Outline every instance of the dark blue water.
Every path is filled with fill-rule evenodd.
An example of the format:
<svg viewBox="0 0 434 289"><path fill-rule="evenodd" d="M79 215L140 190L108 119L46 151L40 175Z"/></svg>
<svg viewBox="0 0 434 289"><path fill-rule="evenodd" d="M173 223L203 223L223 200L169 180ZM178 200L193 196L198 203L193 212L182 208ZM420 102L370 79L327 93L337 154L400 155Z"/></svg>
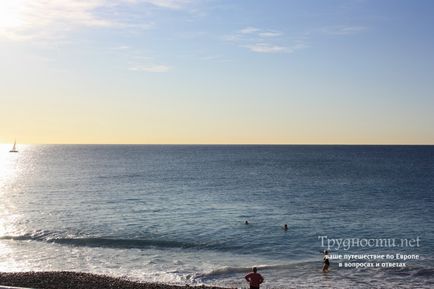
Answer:
<svg viewBox="0 0 434 289"><path fill-rule="evenodd" d="M250 266L258 264L266 277L265 287L291 287L287 283L311 286L366 287L366 280L380 287L430 287L433 283L434 265L434 146L109 146L41 146L22 146L19 154L10 154L7 147L1 154L0 193L3 201L0 206L0 251L4 257L0 264L0 270L71 270L104 273L136 279L180 283L200 283L242 286L242 276ZM394 254L398 253L418 255L420 259L407 261L404 268L376 268L360 269L337 268L337 260L332 263L332 271L326 275L320 273L322 256L319 251L324 249L318 236L326 236L330 239L373 239L418 240L418 246L372 247L331 248L333 253L351 254L360 253ZM281 227L288 224L287 232Z"/></svg>

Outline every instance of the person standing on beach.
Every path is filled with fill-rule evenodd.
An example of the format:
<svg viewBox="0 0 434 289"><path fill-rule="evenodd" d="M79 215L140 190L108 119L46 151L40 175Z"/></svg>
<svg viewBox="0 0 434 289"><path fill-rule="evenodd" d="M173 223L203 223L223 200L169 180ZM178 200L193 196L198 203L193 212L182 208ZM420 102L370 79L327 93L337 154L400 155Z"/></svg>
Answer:
<svg viewBox="0 0 434 289"><path fill-rule="evenodd" d="M250 285L250 289L259 289L261 282L262 284L264 280L261 274L257 273L257 268L255 267L253 267L253 272L250 273L245 276L245 278Z"/></svg>

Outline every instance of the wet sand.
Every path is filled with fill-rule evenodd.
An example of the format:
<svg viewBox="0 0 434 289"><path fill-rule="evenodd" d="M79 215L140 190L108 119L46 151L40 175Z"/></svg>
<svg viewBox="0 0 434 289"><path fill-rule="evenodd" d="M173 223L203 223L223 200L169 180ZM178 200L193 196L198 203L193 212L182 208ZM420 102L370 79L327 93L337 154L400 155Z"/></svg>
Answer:
<svg viewBox="0 0 434 289"><path fill-rule="evenodd" d="M126 279L110 277L105 275L99 275L87 273L73 272L65 272L30 272L8 273L0 273L0 286L8 286L25 287L39 289L183 289L190 288L225 289L221 287L210 287L200 286L196 287L185 285L187 286L180 286L155 283L146 283L130 281Z"/></svg>

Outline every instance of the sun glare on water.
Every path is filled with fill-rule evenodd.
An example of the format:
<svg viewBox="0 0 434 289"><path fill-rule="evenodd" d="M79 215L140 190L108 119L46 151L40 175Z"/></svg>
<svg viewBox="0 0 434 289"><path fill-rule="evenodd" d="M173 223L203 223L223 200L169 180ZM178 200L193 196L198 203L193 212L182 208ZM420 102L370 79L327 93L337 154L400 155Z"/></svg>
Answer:
<svg viewBox="0 0 434 289"><path fill-rule="evenodd" d="M0 200L1 198L0 207L0 239L6 235L7 235L13 225L16 214L13 211L13 205L12 207L9 201L8 194L10 188L9 184L12 182L15 177L15 173L16 171L12 165L16 158L13 154L9 153L10 145L0 144ZM0 255L3 258L12 254L13 253L8 243L8 242L0 240ZM13 267L15 266L10 262L6 263L0 260L0 271L9 271L9 264Z"/></svg>

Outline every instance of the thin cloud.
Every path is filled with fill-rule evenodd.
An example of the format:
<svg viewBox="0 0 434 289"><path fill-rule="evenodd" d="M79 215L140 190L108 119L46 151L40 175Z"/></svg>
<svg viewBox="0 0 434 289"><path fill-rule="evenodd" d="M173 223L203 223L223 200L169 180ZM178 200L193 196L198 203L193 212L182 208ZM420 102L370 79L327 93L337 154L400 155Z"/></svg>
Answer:
<svg viewBox="0 0 434 289"><path fill-rule="evenodd" d="M298 50L303 49L310 47L303 41L300 40L296 41L291 45L284 46L274 45L270 43L256 43L251 45L247 45L243 47L250 49L250 51L260 53L292 53Z"/></svg>
<svg viewBox="0 0 434 289"><path fill-rule="evenodd" d="M205 56L201 56L197 59L199 59L203 61L210 61L222 63L229 62L231 62L231 60L227 58L223 55L203 55Z"/></svg>
<svg viewBox="0 0 434 289"><path fill-rule="evenodd" d="M287 51L287 48L282 46L275 45L268 43L254 43L256 44L248 45L243 46L249 49L249 50L253 52L264 53L279 53Z"/></svg>
<svg viewBox="0 0 434 289"><path fill-rule="evenodd" d="M157 73L164 73L169 71L173 68L168 65L162 63L158 60L151 56L152 53L143 51L143 49L138 49L133 46L123 44L109 48L108 47L108 52L114 57L124 60L124 63L126 63L126 69L130 71L140 72Z"/></svg>
<svg viewBox="0 0 434 289"><path fill-rule="evenodd" d="M281 32L277 32L270 31L266 32L261 32L260 31L259 36L264 37L277 37L282 35L282 33Z"/></svg>
<svg viewBox="0 0 434 289"><path fill-rule="evenodd" d="M296 43L289 43L288 40L284 39L284 33L280 31L275 30L263 29L251 26L240 29L231 35L226 35L223 39L228 42L235 44L240 47L246 48L252 52L259 53L266 53L270 54L283 53L291 53L297 50L307 47L308 46L297 40Z"/></svg>
<svg viewBox="0 0 434 289"><path fill-rule="evenodd" d="M321 30L324 34L335 35L351 35L359 33L366 30L367 28L368 27L360 26L329 26L321 29Z"/></svg>
<svg viewBox="0 0 434 289"><path fill-rule="evenodd" d="M245 27L247 28L240 29L238 32L242 34L250 34L255 33L260 31L260 29L253 27Z"/></svg>
<svg viewBox="0 0 434 289"><path fill-rule="evenodd" d="M294 40L288 40L285 36L283 32L275 30L257 28L257 27L250 26L242 28L231 34L224 36L223 39L225 41L247 49L256 53L267 53L271 54L282 53L294 53L295 51L304 49L310 47L306 42L313 36L322 34L331 35L344 36L358 34L368 29L364 26L337 25L335 26L329 26L313 30L313 33L305 34L304 36Z"/></svg>
<svg viewBox="0 0 434 289"><path fill-rule="evenodd" d="M110 27L116 25L113 21L96 16L95 10L103 6L105 2L101 0L58 0L54 1L42 0L25 0L18 1L13 4L3 4L2 8L3 10L2 14L11 16L9 22L0 21L0 36L13 40L26 40L38 38L50 38L53 34L70 31L77 27L83 26L88 27Z"/></svg>
<svg viewBox="0 0 434 289"><path fill-rule="evenodd" d="M52 40L56 38L61 39L71 32L81 27L94 28L142 29L149 29L153 27L154 22L142 23L142 18L136 20L138 21L131 22L127 16L123 21L115 10L122 5L150 5L164 9L181 9L188 6L193 0L54 0L1 0L0 7L1 11L0 28L0 38L18 41L35 40Z"/></svg>
<svg viewBox="0 0 434 289"><path fill-rule="evenodd" d="M110 48L113 50L117 50L121 51L130 50L131 48L130 46L126 45L120 45L118 46Z"/></svg>
<svg viewBox="0 0 434 289"><path fill-rule="evenodd" d="M279 31L271 30L267 30L254 27L246 27L237 31L238 34L245 34L255 35L261 37L277 37L282 35L283 33Z"/></svg>
<svg viewBox="0 0 434 289"><path fill-rule="evenodd" d="M288 52L291 53L296 51L299 50L311 47L305 42L307 41L303 40L297 40L293 45L288 48Z"/></svg>
<svg viewBox="0 0 434 289"><path fill-rule="evenodd" d="M152 65L144 66L140 65L138 66L134 66L129 68L129 70L134 71L143 72L158 73L162 73L167 72L171 70L171 67L166 65Z"/></svg>
<svg viewBox="0 0 434 289"><path fill-rule="evenodd" d="M155 6L163 8L176 9L180 9L185 7L191 3L193 1L189 0L142 0L141 2L147 3Z"/></svg>

